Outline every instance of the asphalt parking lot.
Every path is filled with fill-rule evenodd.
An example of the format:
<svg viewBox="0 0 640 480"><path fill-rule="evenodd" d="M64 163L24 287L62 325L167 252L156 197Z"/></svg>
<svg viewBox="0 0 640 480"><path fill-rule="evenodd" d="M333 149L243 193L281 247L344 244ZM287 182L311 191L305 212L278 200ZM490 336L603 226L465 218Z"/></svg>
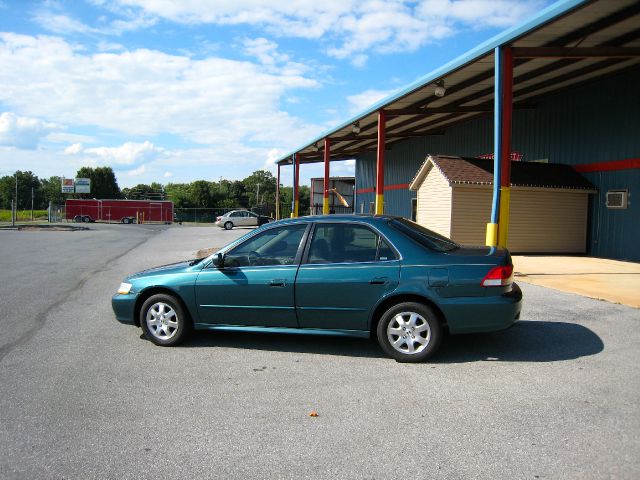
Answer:
<svg viewBox="0 0 640 480"><path fill-rule="evenodd" d="M148 267L191 257L199 249L221 246L247 231L206 227L94 225L88 232L0 232L0 293L4 312L0 319L0 478L122 478L444 478L515 478L636 479L640 474L640 331L640 310L522 283L525 299L522 320L507 332L450 338L432 364L399 364L385 357L373 341L319 336L202 332L182 347L162 349L140 338L140 330L114 321L109 299L125 275Z"/></svg>

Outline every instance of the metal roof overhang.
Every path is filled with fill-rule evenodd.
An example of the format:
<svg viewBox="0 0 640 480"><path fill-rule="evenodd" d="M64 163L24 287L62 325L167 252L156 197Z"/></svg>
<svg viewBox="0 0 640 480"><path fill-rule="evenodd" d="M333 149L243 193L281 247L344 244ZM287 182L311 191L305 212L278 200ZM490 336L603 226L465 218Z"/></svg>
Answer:
<svg viewBox="0 0 640 480"><path fill-rule="evenodd" d="M301 164L323 161L323 140L328 137L331 142L331 161L348 159L377 149L377 122L378 110L386 110L386 145L408 138L443 134L447 128L477 116L493 112L494 80L494 48L509 45L513 48L514 64L513 109L535 108L536 98L561 89L638 66L640 62L640 2L636 0L562 0L541 11L536 17L485 42L462 56L435 70L400 92L380 102L335 128L324 133L279 160L280 165L291 164L294 152L300 154ZM446 93L443 97L434 96L434 83L439 80L445 81ZM360 133L356 135L352 132L354 123L359 123Z"/></svg>

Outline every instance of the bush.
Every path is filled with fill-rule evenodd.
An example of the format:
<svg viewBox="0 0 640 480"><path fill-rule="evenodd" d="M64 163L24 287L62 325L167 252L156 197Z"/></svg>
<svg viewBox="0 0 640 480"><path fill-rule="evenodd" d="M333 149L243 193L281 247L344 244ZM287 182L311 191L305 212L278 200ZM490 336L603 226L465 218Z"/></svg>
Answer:
<svg viewBox="0 0 640 480"><path fill-rule="evenodd" d="M24 221L31 221L31 210L23 210L17 212L17 221L23 222ZM33 210L33 220L47 220L48 217L47 210ZM6 209L4 210L0 210L0 222L11 222L11 210Z"/></svg>

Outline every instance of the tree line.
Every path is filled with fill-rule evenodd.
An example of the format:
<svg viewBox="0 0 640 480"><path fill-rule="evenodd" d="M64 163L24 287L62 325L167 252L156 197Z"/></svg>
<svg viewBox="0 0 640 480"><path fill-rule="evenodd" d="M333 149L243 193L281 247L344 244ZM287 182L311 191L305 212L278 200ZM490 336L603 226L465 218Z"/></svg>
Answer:
<svg viewBox="0 0 640 480"><path fill-rule="evenodd" d="M113 171L111 167L81 167L76 174L76 178L89 178L91 182L91 194L65 194L61 192L62 177L54 176L47 179L40 179L30 171L18 171L13 175L0 176L0 209L9 209L17 191L17 210L27 210L31 208L33 199L33 209L47 209L49 202L56 205L64 204L66 198L134 199L171 200L176 208L211 208L220 209L245 208L249 209L264 205L271 205L275 204L276 179L270 171L258 170L242 180L231 181L222 178L218 181L198 180L188 183L169 183L165 185L155 182L148 184L139 184L133 187L120 189ZM310 192L309 186L300 186L300 212L307 212L309 208ZM291 205L293 192L291 187L280 187L280 203L286 208Z"/></svg>

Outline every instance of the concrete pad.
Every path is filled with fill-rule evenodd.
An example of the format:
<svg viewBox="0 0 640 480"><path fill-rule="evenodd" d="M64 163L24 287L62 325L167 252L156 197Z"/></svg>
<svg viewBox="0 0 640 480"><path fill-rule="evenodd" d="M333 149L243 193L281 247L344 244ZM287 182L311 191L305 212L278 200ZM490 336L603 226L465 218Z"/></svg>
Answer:
<svg viewBox="0 0 640 480"><path fill-rule="evenodd" d="M626 262L599 258L579 256L561 256L513 255L513 261L516 280L589 297L640 308L640 263Z"/></svg>

